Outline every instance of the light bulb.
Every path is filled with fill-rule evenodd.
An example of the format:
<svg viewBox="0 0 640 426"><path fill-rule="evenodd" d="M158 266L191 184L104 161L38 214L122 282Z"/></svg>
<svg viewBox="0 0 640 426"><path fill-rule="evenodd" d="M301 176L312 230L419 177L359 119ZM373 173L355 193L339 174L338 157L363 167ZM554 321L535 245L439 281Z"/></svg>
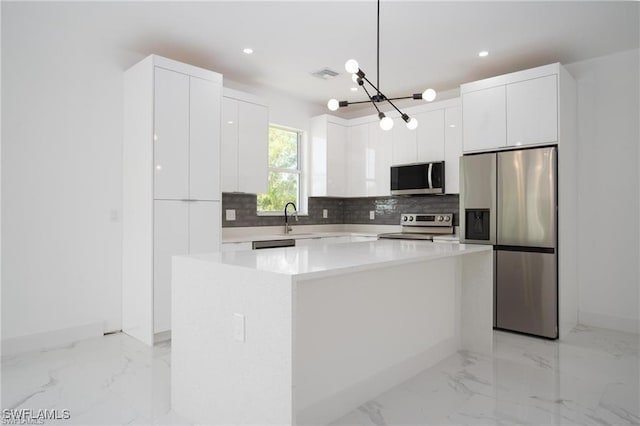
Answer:
<svg viewBox="0 0 640 426"><path fill-rule="evenodd" d="M354 74L358 72L359 70L359 66L358 62L354 59L349 59L345 64L345 70L349 73Z"/></svg>
<svg viewBox="0 0 640 426"><path fill-rule="evenodd" d="M358 78L359 78L357 74L353 73L355 74L352 74L352 81L357 84L358 82Z"/></svg>
<svg viewBox="0 0 640 426"><path fill-rule="evenodd" d="M422 98L428 102L432 102L436 97L436 91L430 88L427 88L422 94Z"/></svg>
<svg viewBox="0 0 640 426"><path fill-rule="evenodd" d="M336 99L330 99L327 104L328 109L332 111L335 111L339 109L339 101Z"/></svg>
<svg viewBox="0 0 640 426"><path fill-rule="evenodd" d="M391 130L393 128L394 122L392 118L386 116L381 119L379 124L381 129L385 131Z"/></svg>
<svg viewBox="0 0 640 426"><path fill-rule="evenodd" d="M415 130L418 126L418 122L415 118L411 118L406 124L407 128L410 130Z"/></svg>

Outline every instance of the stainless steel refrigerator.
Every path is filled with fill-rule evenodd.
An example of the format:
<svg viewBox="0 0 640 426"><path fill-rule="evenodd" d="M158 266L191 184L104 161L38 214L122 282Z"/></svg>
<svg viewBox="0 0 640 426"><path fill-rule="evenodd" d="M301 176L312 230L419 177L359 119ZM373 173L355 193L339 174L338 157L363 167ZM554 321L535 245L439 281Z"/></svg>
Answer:
<svg viewBox="0 0 640 426"><path fill-rule="evenodd" d="M461 242L467 243L490 244L494 246L494 327L554 339L558 338L557 185L557 147L543 147L466 155L461 158L460 230Z"/></svg>

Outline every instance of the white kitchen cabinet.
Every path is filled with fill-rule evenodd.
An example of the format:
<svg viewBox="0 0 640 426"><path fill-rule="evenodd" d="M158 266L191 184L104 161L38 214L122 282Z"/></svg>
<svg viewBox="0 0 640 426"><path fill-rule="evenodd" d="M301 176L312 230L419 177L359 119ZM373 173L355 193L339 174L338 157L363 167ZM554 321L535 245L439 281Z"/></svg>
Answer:
<svg viewBox="0 0 640 426"><path fill-rule="evenodd" d="M153 290L154 334L170 330L171 318L171 256L187 254L189 250L189 202L174 200L154 200L154 207L153 276L154 279Z"/></svg>
<svg viewBox="0 0 640 426"><path fill-rule="evenodd" d="M509 84L506 87L507 146L515 146L556 142L558 138L558 105L557 74L547 76Z"/></svg>
<svg viewBox="0 0 640 426"><path fill-rule="evenodd" d="M390 168L392 164L392 151L393 149L391 133L380 129L378 122L372 122L368 124L369 132L369 137L366 155L366 174L367 196L390 196Z"/></svg>
<svg viewBox="0 0 640 426"><path fill-rule="evenodd" d="M124 77L123 207L122 327L124 332L150 345L159 338L167 338L171 323L171 256L194 252L219 250L221 226L220 207L220 122L222 79L220 74L157 56L151 55L126 71Z"/></svg>
<svg viewBox="0 0 640 426"><path fill-rule="evenodd" d="M238 191L248 193L268 193L268 133L269 123L267 107L247 102L240 102L238 106L239 124L238 136L239 140L238 153Z"/></svg>
<svg viewBox="0 0 640 426"><path fill-rule="evenodd" d="M189 199L189 91L190 77L182 73L157 67L153 70L155 74L154 87L154 144L153 148L154 160L154 194L156 199Z"/></svg>
<svg viewBox="0 0 640 426"><path fill-rule="evenodd" d="M229 89L225 89L222 107L221 175L223 192L264 193L268 192L268 140L269 118L268 108L257 98L248 94Z"/></svg>
<svg viewBox="0 0 640 426"><path fill-rule="evenodd" d="M461 91L463 107L463 152L487 151L521 146L557 143L561 139L559 132L560 79L566 72L560 65L556 63L461 85Z"/></svg>
<svg viewBox="0 0 640 426"><path fill-rule="evenodd" d="M310 158L309 165L309 174L310 178L309 191L309 196L347 196L347 173L346 162L348 130L346 124L349 121L328 115L321 115L311 119L309 142Z"/></svg>
<svg viewBox="0 0 640 426"><path fill-rule="evenodd" d="M154 90L154 199L219 199L219 170L210 167L211 163L219 164L219 120L210 118L220 116L220 86L207 80L159 67L155 67Z"/></svg>
<svg viewBox="0 0 640 426"><path fill-rule="evenodd" d="M347 135L346 153L347 163L346 171L347 179L347 195L353 197L363 197L367 196L367 157L369 137L369 127L367 123L348 127Z"/></svg>
<svg viewBox="0 0 640 426"><path fill-rule="evenodd" d="M464 124L463 135L464 151L479 151L497 148L503 148L506 144L506 91L504 86L497 86L462 94L463 112L463 120Z"/></svg>
<svg viewBox="0 0 640 426"><path fill-rule="evenodd" d="M455 107L444 109L444 125L445 137L444 150L445 172L445 193L450 194L455 194L459 193L459 160L462 155L462 114L461 107Z"/></svg>
<svg viewBox="0 0 640 426"><path fill-rule="evenodd" d="M424 162L443 161L445 157L445 109L439 109L415 115L419 125L415 131L417 138L417 162Z"/></svg>
<svg viewBox="0 0 640 426"><path fill-rule="evenodd" d="M219 201L190 201L168 200L154 200L154 289L153 293L154 315L154 335L171 330L171 257L177 255L193 254L220 251L220 234L221 230Z"/></svg>
<svg viewBox="0 0 640 426"><path fill-rule="evenodd" d="M392 135L392 142L393 146L392 151L392 161L393 165L413 163L417 161L417 134L416 130L409 130L401 119L396 119L394 127L391 131Z"/></svg>
<svg viewBox="0 0 640 426"><path fill-rule="evenodd" d="M190 77L189 106L189 199L204 200L220 200L220 168L216 165L220 165L220 138L221 86L205 79ZM212 167L215 163L216 167Z"/></svg>
<svg viewBox="0 0 640 426"><path fill-rule="evenodd" d="M236 192L238 189L238 101L231 98L223 97L222 101L221 124L221 188L222 192Z"/></svg>
<svg viewBox="0 0 640 426"><path fill-rule="evenodd" d="M226 242L221 244L221 251L224 252L238 251L251 250L252 248L252 243L250 242Z"/></svg>
<svg viewBox="0 0 640 426"><path fill-rule="evenodd" d="M347 138L347 128L339 124L331 123L327 123L326 158L326 177L327 181L326 186L326 196L347 196L346 152Z"/></svg>

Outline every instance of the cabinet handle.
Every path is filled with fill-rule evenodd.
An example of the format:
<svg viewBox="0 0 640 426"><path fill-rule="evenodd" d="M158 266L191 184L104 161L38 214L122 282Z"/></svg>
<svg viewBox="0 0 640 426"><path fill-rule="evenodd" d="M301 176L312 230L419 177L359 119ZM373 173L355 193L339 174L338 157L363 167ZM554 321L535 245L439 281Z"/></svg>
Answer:
<svg viewBox="0 0 640 426"><path fill-rule="evenodd" d="M194 199L182 199L179 201L188 202L195 202L198 200Z"/></svg>

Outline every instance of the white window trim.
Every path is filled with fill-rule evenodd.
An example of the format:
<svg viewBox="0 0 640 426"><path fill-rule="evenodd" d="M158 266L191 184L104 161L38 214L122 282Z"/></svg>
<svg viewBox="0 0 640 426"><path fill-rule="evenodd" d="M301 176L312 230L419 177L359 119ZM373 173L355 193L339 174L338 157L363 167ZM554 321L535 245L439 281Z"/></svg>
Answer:
<svg viewBox="0 0 640 426"><path fill-rule="evenodd" d="M268 173L275 172L298 174L298 194L296 206L298 210L298 216L308 216L307 205L307 193L305 183L306 174L303 165L304 156L303 149L305 136L305 132L303 130L275 124L269 124L269 128L274 128L297 133L297 169L277 168L268 167ZM264 211L256 210L256 216L277 216L284 217L284 211Z"/></svg>

